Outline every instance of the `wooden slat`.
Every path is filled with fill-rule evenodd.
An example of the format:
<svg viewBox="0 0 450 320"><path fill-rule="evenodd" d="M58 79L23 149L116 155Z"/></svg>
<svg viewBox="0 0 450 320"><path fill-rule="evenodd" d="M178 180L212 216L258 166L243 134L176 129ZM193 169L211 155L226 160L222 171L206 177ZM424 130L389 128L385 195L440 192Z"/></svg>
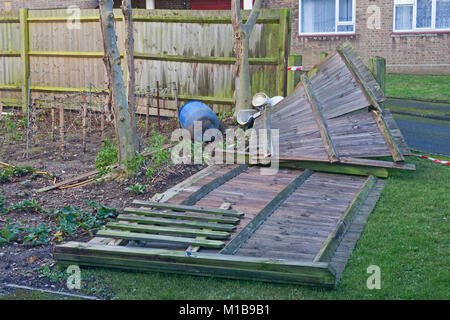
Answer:
<svg viewBox="0 0 450 320"><path fill-rule="evenodd" d="M368 166L379 167L398 169L405 170L415 170L415 165L413 164L409 164L397 163L386 161L367 159L356 158L348 157L341 157L339 162L346 164L351 164Z"/></svg>
<svg viewBox="0 0 450 320"><path fill-rule="evenodd" d="M384 95L370 72L360 60L350 43L344 43L338 50L338 51L346 62L350 69L364 89L366 94L372 105L376 110L371 111L374 119L386 144L390 151L395 162L404 161L404 158L399 148L394 140L385 120L382 115L382 110L378 102L384 101Z"/></svg>
<svg viewBox="0 0 450 320"><path fill-rule="evenodd" d="M247 224L226 246L221 252L223 254L235 254L236 252L249 238L261 225L291 194L311 176L312 171L306 169L277 195Z"/></svg>
<svg viewBox="0 0 450 320"><path fill-rule="evenodd" d="M199 240L194 238L178 237L161 235L157 235L140 233L117 231L101 230L97 232L98 236L113 238L123 239L128 240L153 241L178 244L193 245L204 247L215 248L220 248L224 246L224 242L216 240Z"/></svg>
<svg viewBox="0 0 450 320"><path fill-rule="evenodd" d="M197 206L183 205L173 204L167 203L151 202L139 200L134 200L133 203L134 204L160 209L167 209L175 211L203 213L217 215L233 217L241 217L245 214L240 211L219 209L215 208L209 208Z"/></svg>
<svg viewBox="0 0 450 320"><path fill-rule="evenodd" d="M352 71L355 73L367 92L377 103L382 102L386 99L384 94L379 85L368 68L363 62L353 47L349 42L345 42L337 49L350 66Z"/></svg>
<svg viewBox="0 0 450 320"><path fill-rule="evenodd" d="M189 220L196 220L213 222L217 222L231 224L238 224L240 220L239 218L229 217L223 217L215 215L208 215L200 216L183 213L172 212L162 211L158 211L145 208L125 208L123 212L134 214L149 216L153 217L170 218Z"/></svg>
<svg viewBox="0 0 450 320"><path fill-rule="evenodd" d="M319 103L318 99L316 98L308 77L303 73L301 80L304 86L307 95L310 101L310 104L320 133L330 162L333 163L339 161L339 156L332 139L330 134L328 128L323 112L322 107Z"/></svg>
<svg viewBox="0 0 450 320"><path fill-rule="evenodd" d="M331 257L334 251L339 244L346 231L350 224L354 216L362 204L369 194L376 182L376 178L370 175L356 196L350 204L344 213L339 224L335 230L326 240L314 259L314 262L321 261L328 261Z"/></svg>
<svg viewBox="0 0 450 320"><path fill-rule="evenodd" d="M117 217L117 220L122 221L126 221L144 224L167 226L192 227L190 228L208 229L222 231L226 231L230 232L235 230L236 226L231 224L217 223L209 223L194 221L175 219L156 218L134 215L122 214Z"/></svg>
<svg viewBox="0 0 450 320"><path fill-rule="evenodd" d="M216 178L210 182L204 185L198 190L192 194L186 199L181 204L186 205L192 206L212 191L216 189L228 181L239 175L248 169L248 165L244 164L240 165L221 176Z"/></svg>
<svg viewBox="0 0 450 320"><path fill-rule="evenodd" d="M186 250L186 252L194 253L199 251L201 247L197 246L189 246ZM231 208L231 203L230 203L225 202L221 204L220 209L227 209L227 210ZM196 237L201 240L206 239L203 237Z"/></svg>
<svg viewBox="0 0 450 320"><path fill-rule="evenodd" d="M391 153L393 158L396 162L400 161L404 161L404 158L391 133L383 116L379 110L372 110L371 112L376 123ZM377 103L378 108L381 110L381 108L380 108Z"/></svg>
<svg viewBox="0 0 450 320"><path fill-rule="evenodd" d="M125 223L110 222L105 226L109 229L116 229L128 231L139 232L151 233L158 234L167 234L200 237L204 237L214 239L224 239L228 238L230 234L227 232L207 230L191 228L169 227L156 226Z"/></svg>

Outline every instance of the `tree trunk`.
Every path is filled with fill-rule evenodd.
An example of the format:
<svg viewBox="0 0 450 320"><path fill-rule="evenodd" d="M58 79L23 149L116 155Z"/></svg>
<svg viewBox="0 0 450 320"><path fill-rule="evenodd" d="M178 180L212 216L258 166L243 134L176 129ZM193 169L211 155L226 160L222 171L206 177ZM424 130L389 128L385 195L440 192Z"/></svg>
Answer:
<svg viewBox="0 0 450 320"><path fill-rule="evenodd" d="M133 131L128 106L126 92L123 79L123 72L121 66L121 58L117 43L117 38L115 30L115 23L113 9L113 0L99 0L100 19L104 33L104 39L105 51L110 69L111 73L111 79L113 96L113 100L116 122L117 133L116 138L118 142L120 158L119 161L122 168L125 168L126 162L134 158L136 154Z"/></svg>
<svg viewBox="0 0 450 320"><path fill-rule="evenodd" d="M235 105L235 111L234 116L236 117L240 110L252 108L251 103L252 97L248 50L249 50L249 38L260 12L262 0L256 0L251 13L246 23L244 25L240 11L240 1L236 0L232 0L231 10L232 12L232 22L234 33L234 45L233 49L236 57L235 72L235 91L234 95Z"/></svg>
<svg viewBox="0 0 450 320"><path fill-rule="evenodd" d="M124 18L123 22L125 27L125 33L126 37L125 44L127 71L128 80L127 83L127 96L129 112L129 115L132 127L134 138L135 148L136 150L140 149L140 145L138 137L136 128L135 105L135 75L134 52L133 23L132 16L132 11L131 0L123 0L121 8Z"/></svg>
<svg viewBox="0 0 450 320"><path fill-rule="evenodd" d="M108 95L106 105L106 112L110 120L112 116L114 122L115 132L116 137L119 137L117 119L115 116L116 114L113 104L113 86L112 77L111 66L108 54L107 55L107 50L105 36L104 24L103 23L102 16L100 13L100 27L102 36L104 51L103 61L105 66L108 82ZM116 139L118 161L120 162L121 157L120 150L119 140Z"/></svg>

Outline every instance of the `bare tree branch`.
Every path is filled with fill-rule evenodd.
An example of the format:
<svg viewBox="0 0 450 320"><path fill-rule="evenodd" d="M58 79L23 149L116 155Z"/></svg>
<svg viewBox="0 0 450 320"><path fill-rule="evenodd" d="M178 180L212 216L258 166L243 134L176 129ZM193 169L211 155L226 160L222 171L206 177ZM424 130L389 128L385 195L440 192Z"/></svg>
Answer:
<svg viewBox="0 0 450 320"><path fill-rule="evenodd" d="M262 2L262 0L256 0L253 7L250 15L247 21L244 26L246 33L250 33L253 28L260 13Z"/></svg>

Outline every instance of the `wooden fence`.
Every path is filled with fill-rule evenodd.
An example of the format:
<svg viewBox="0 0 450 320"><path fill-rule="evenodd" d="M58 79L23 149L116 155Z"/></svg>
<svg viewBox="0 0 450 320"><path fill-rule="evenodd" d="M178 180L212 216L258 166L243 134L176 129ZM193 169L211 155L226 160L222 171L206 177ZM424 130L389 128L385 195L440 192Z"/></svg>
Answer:
<svg viewBox="0 0 450 320"><path fill-rule="evenodd" d="M27 80L30 76L32 97L37 98L44 94L55 95L88 91L90 87L99 92L106 92L106 74L103 63L103 46L97 10L81 10L79 28L70 23L70 14L65 10L33 10L21 9L19 13L0 16L0 101L7 105L26 105L28 85ZM229 11L207 11L133 10L134 26L136 78L137 91L155 87L157 80L163 85L176 82L180 101L199 100L211 105L216 111L232 110L234 87L234 75L233 31ZM250 39L250 64L253 93L263 91L271 95L285 95L287 91L287 65L289 49L291 17L289 9L271 9L262 11ZM124 51L124 29L121 11L115 11L119 50ZM174 115L175 106L171 94L167 94L168 101L161 115ZM143 111L144 99L137 99L138 113ZM244 21L250 12L244 10ZM152 107L151 114L156 112Z"/></svg>

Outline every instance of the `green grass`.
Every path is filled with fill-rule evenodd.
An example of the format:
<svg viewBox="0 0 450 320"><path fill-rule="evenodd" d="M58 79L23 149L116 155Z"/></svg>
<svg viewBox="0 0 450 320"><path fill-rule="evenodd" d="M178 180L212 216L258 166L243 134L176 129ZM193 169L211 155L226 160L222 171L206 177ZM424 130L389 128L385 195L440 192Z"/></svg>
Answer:
<svg viewBox="0 0 450 320"><path fill-rule="evenodd" d="M147 273L115 271L106 269L82 269L82 277L87 280L86 293L105 291L119 299L450 299L450 277L448 269L450 263L450 226L449 221L450 205L448 193L450 180L450 167L434 163L428 160L412 157L406 161L417 165L417 171L397 171L391 173L380 199L371 215L344 272L342 280L336 290L324 290L292 285L282 285L258 282L196 277L161 273ZM378 265L381 269L381 290L369 290L366 286L367 275L366 270L369 265Z"/></svg>
<svg viewBox="0 0 450 320"><path fill-rule="evenodd" d="M450 76L415 75L402 75L388 74L386 77L386 95L389 96L416 99L435 100L450 101Z"/></svg>
<svg viewBox="0 0 450 320"><path fill-rule="evenodd" d="M404 106L400 106L393 104L386 105L388 104L384 105L384 107L393 111L400 111L419 114L425 115L444 116L450 116L450 111L448 105L438 104L432 104L437 107L435 109L425 108L416 107ZM441 109L437 106L442 106L445 107Z"/></svg>

